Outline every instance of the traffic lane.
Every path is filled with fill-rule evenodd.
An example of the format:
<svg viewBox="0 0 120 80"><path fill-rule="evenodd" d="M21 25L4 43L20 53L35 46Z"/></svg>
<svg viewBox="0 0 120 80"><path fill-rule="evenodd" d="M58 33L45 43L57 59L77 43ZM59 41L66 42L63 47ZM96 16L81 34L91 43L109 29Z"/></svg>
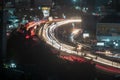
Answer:
<svg viewBox="0 0 120 80"><path fill-rule="evenodd" d="M55 29L55 27L58 27L58 25L60 26L60 25L64 23L62 23L60 24L60 21L59 24L57 24L57 26L49 26L47 28L50 27L51 29L46 29L47 31L46 31L46 35L47 37L46 38L49 38L49 40L47 42L48 42L50 43L49 40L51 40L52 39L52 43L55 42L54 45L56 44L56 45L61 45L59 43L57 43L58 42L57 39L54 39L53 35L54 36L53 31ZM109 65L109 66L113 66L113 65L111 65L111 61L103 59L102 58L98 60L98 59L96 58L97 56L94 56L95 55L89 54L89 55L87 55L88 57L85 57L87 59L89 57L89 59L93 59L95 62L98 62L102 64ZM52 36L50 39L49 36L47 34L51 34ZM63 49L66 51L70 53L71 51ZM95 57L95 60L94 60L93 56ZM118 67L118 65L117 66L116 65L114 67ZM56 46L53 47L57 48ZM51 31L48 31L51 30ZM53 46L53 45L50 45ZM62 49L61 50L63 51ZM102 63L101 60L102 60ZM108 61L106 62L106 61ZM108 64L108 63L110 63ZM53 28L53 29L52 29ZM49 32L49 33L48 33ZM53 39L52 38L53 38ZM56 41L57 41L57 42ZM63 47L63 46L62 46ZM88 53L87 54L88 54ZM97 60L96 59L97 59ZM100 61L99 61L100 60Z"/></svg>

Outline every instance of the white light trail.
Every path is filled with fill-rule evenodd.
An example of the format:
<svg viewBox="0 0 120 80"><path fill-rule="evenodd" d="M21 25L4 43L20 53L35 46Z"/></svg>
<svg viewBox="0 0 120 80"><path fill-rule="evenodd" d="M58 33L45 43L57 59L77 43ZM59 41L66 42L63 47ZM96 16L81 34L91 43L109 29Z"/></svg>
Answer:
<svg viewBox="0 0 120 80"><path fill-rule="evenodd" d="M57 24L50 24L52 25L45 24L43 31L43 34L42 35L44 39L46 42L47 43L57 49L67 53L70 54L75 54L81 56L82 53L80 52L74 51L75 48L72 46L59 42L59 39L58 41L54 35L54 30L62 25L75 22L79 22L83 21L80 19L75 20L77 19L71 19L69 20L65 20L58 22L55 23ZM115 67L116 68L120 68L120 63L114 62L100 57L92 54L91 55L89 51L89 53L87 52L83 54L86 54L86 56L82 56L87 59L91 59L95 62L106 65ZM80 44L82 46L86 46L84 44ZM97 56L97 60L96 58Z"/></svg>

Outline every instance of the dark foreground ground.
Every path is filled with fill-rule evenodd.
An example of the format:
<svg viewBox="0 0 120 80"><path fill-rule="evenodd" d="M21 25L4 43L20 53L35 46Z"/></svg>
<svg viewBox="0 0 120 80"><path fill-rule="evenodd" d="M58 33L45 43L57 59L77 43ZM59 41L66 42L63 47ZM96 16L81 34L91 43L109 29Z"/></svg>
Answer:
<svg viewBox="0 0 120 80"><path fill-rule="evenodd" d="M117 76L112 75L104 73L97 71L94 65L95 64L91 64L88 62L82 63L76 62L72 62L65 60L64 60L60 58L56 56L58 55L53 54L51 50L47 46L45 43L36 37L36 40L31 39L33 38L27 39L25 38L24 34L14 32L10 37L8 40L7 49L7 58L8 62L10 59L16 60L15 61L17 64L17 69L10 69L0 68L1 69L0 72L0 80L120 80Z"/></svg>

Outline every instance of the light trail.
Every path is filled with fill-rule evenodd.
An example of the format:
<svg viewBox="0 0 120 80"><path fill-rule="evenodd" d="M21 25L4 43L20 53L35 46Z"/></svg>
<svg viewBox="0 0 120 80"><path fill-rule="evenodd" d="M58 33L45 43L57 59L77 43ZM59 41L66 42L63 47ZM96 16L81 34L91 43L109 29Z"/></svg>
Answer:
<svg viewBox="0 0 120 80"><path fill-rule="evenodd" d="M73 54L77 55L81 57L84 57L86 59L91 60L96 63L99 64L97 63L101 64L105 64L104 65L113 67L119 70L120 70L120 63L115 62L102 58L98 56L94 55L90 52L82 53L84 52L78 52L74 50L75 48L75 47L62 43L56 38L54 34L55 34L54 31L56 28L61 27L61 25L62 25L75 22L80 22L83 20L79 19L72 19L68 20L59 20L61 21L57 20L57 23L55 20L51 23L53 24L48 24L50 23L46 21L46 22L43 28L43 32L41 33L42 28L41 30L40 28L40 31L38 35L42 34L42 36L45 42L53 47L58 50L64 52L68 54ZM86 45L81 43L80 45L83 46L88 46ZM85 56L81 56L84 54L87 54ZM120 75L120 71L116 71L119 72ZM56 23L54 23L55 21ZM38 24L37 22L36 24Z"/></svg>

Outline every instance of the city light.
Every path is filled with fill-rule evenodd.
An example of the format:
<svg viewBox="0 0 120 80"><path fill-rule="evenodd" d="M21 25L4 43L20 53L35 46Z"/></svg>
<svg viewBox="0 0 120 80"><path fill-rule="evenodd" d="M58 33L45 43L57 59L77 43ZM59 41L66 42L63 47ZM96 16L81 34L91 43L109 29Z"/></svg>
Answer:
<svg viewBox="0 0 120 80"><path fill-rule="evenodd" d="M63 13L62 15L64 19L66 18L65 14Z"/></svg>
<svg viewBox="0 0 120 80"><path fill-rule="evenodd" d="M14 80L23 79L34 79L32 80L39 79L37 80L44 79L49 79L53 80L60 79L64 80L71 79L76 80L78 77L78 80L92 79L93 80L110 80L108 79L118 80L120 77L120 19L120 0L5 0L3 4L4 4L3 14L3 31L0 32L2 40L1 50L2 54L0 60L1 58L1 74L0 78L3 80L10 79ZM3 8L0 5L0 10Z"/></svg>
<svg viewBox="0 0 120 80"><path fill-rule="evenodd" d="M108 39L103 39L100 41L110 42L110 39L106 38Z"/></svg>
<svg viewBox="0 0 120 80"><path fill-rule="evenodd" d="M106 50L105 53L105 55L111 55L112 53L110 51Z"/></svg>
<svg viewBox="0 0 120 80"><path fill-rule="evenodd" d="M77 34L79 33L80 29L73 29L72 34L76 35Z"/></svg>
<svg viewBox="0 0 120 80"><path fill-rule="evenodd" d="M15 63L10 63L9 67L10 65L10 68L16 68L17 67Z"/></svg>
<svg viewBox="0 0 120 80"><path fill-rule="evenodd" d="M74 40L74 37L82 30L80 29L73 29L71 33L71 34L70 38L72 42L76 42Z"/></svg>
<svg viewBox="0 0 120 80"><path fill-rule="evenodd" d="M83 46L81 45L77 45L77 51L80 51L81 50Z"/></svg>
<svg viewBox="0 0 120 80"><path fill-rule="evenodd" d="M48 19L49 21L53 21L53 17L49 17Z"/></svg>
<svg viewBox="0 0 120 80"><path fill-rule="evenodd" d="M3 64L4 68L16 68L18 66L14 63L12 62L10 63L5 63Z"/></svg>
<svg viewBox="0 0 120 80"><path fill-rule="evenodd" d="M75 6L76 11L77 10L78 10L82 9L78 6Z"/></svg>
<svg viewBox="0 0 120 80"><path fill-rule="evenodd" d="M41 8L39 5L38 9L40 10Z"/></svg>
<svg viewBox="0 0 120 80"><path fill-rule="evenodd" d="M42 10L50 10L50 7L42 7Z"/></svg>
<svg viewBox="0 0 120 80"><path fill-rule="evenodd" d="M100 46L104 46L106 44L103 42L97 42L97 44L95 45Z"/></svg>
<svg viewBox="0 0 120 80"><path fill-rule="evenodd" d="M116 43L115 46L118 46L120 44Z"/></svg>
<svg viewBox="0 0 120 80"><path fill-rule="evenodd" d="M43 10L43 13L44 17L48 17L50 14L49 10Z"/></svg>
<svg viewBox="0 0 120 80"><path fill-rule="evenodd" d="M83 38L86 38L90 36L89 33L83 33Z"/></svg>
<svg viewBox="0 0 120 80"><path fill-rule="evenodd" d="M48 17L50 14L50 7L42 7L42 10L44 17Z"/></svg>
<svg viewBox="0 0 120 80"><path fill-rule="evenodd" d="M77 0L72 0L73 2L77 2Z"/></svg>

